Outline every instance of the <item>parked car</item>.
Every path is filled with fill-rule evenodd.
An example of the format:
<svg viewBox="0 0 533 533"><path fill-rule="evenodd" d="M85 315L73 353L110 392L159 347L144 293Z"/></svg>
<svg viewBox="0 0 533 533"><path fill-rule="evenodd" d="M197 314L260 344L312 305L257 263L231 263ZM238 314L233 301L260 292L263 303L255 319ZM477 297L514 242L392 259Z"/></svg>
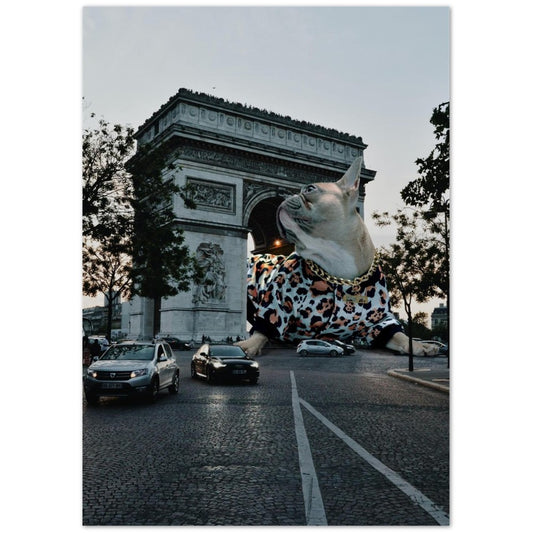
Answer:
<svg viewBox="0 0 533 533"><path fill-rule="evenodd" d="M192 358L191 365L191 378L201 377L205 379L210 383L218 379L247 380L253 384L257 383L259 376L259 367L258 363L247 355L239 346L229 345L225 345L203 344L195 353Z"/></svg>
<svg viewBox="0 0 533 533"><path fill-rule="evenodd" d="M165 388L172 394L177 394L179 386L179 367L168 344L158 341L154 343L133 341L113 345L96 361L89 366L84 377L84 392L89 405L97 404L100 397L109 396L115 397L134 396L143 396L149 400L154 401L159 391Z"/></svg>
<svg viewBox="0 0 533 533"><path fill-rule="evenodd" d="M164 336L162 337L158 337L157 341L158 340L163 341L169 344L172 349L183 350L189 350L193 347L192 342L188 342L180 339L176 337Z"/></svg>
<svg viewBox="0 0 533 533"><path fill-rule="evenodd" d="M106 337L100 336L90 336L89 338L88 336L89 343L98 343L98 344L100 348L100 354L102 354L109 348L110 344Z"/></svg>
<svg viewBox="0 0 533 533"><path fill-rule="evenodd" d="M346 355L355 355L356 351L354 346L353 345L344 343L338 340L334 340L329 342L343 349L343 354Z"/></svg>
<svg viewBox="0 0 533 533"><path fill-rule="evenodd" d="M341 347L337 345L327 341L321 340L315 339L317 340L305 340L300 342L297 347L297 352L300 356L317 355L324 355L326 354L332 357L335 356L339 356L343 355L344 351Z"/></svg>

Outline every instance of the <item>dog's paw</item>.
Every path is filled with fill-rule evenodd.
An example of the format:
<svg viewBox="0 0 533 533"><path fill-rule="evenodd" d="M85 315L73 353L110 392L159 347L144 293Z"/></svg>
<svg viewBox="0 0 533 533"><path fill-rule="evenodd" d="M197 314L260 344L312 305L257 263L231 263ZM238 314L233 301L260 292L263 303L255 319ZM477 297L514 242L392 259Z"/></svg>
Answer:
<svg viewBox="0 0 533 533"><path fill-rule="evenodd" d="M261 355L262 349L268 340L266 336L258 332L254 332L251 337L245 340L234 343L234 345L239 346L243 349L248 356L253 357L257 355Z"/></svg>
<svg viewBox="0 0 533 533"><path fill-rule="evenodd" d="M427 344L423 342L419 342L418 344L420 344L422 348L423 352L419 355L431 356L435 356L439 354L438 353L439 349L437 345L433 344Z"/></svg>
<svg viewBox="0 0 533 533"><path fill-rule="evenodd" d="M401 354L409 354L409 338L403 333L397 332L393 336L386 345L386 347ZM438 346L433 344L427 344L423 342L412 340L413 348L413 355L418 356L434 356L438 354Z"/></svg>

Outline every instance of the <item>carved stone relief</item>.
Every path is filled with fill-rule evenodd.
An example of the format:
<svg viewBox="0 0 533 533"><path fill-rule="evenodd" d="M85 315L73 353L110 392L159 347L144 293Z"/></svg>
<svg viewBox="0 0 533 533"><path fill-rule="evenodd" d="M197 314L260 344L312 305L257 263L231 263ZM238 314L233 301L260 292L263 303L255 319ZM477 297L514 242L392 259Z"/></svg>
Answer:
<svg viewBox="0 0 533 533"><path fill-rule="evenodd" d="M311 168L302 169L286 164L278 163L276 164L266 160L257 159L236 153L222 152L218 152L212 146L208 149L201 146L184 145L180 147L180 157L187 160L195 161L247 172L251 172L257 175L266 175L287 180L304 182L305 183L324 181L330 179L337 179L342 174L324 170L318 171Z"/></svg>
<svg viewBox="0 0 533 533"><path fill-rule="evenodd" d="M226 271L223 259L223 249L217 244L204 242L199 245L196 251L196 257L200 265L205 271L203 279L195 288L192 303L196 305L201 304L224 303L226 295L226 288L225 279Z"/></svg>
<svg viewBox="0 0 533 533"><path fill-rule="evenodd" d="M226 212L230 214L235 214L235 186L217 182L199 180L195 178L187 178L187 185L189 189L189 196L196 204L199 209L214 211Z"/></svg>

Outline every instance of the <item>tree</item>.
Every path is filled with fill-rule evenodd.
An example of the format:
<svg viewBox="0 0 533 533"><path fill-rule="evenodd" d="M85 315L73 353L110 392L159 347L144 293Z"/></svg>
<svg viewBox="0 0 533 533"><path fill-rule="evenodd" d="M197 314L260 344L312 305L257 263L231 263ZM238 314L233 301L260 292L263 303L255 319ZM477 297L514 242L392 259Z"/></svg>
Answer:
<svg viewBox="0 0 533 533"><path fill-rule="evenodd" d="M401 192L401 197L407 205L423 208L430 214L444 213L448 218L450 208L449 185L449 102L444 102L434 109L429 123L435 126L434 134L438 142L426 159L418 158L416 162L420 176L408 183Z"/></svg>
<svg viewBox="0 0 533 533"><path fill-rule="evenodd" d="M427 313L421 312L416 312L413 317L412 327L413 337L418 338L425 340L431 339L432 335L432 331L427 327L428 317Z"/></svg>
<svg viewBox="0 0 533 533"><path fill-rule="evenodd" d="M166 146L152 146L140 147L135 155L131 157L135 142L133 129L117 125L111 126L102 118L95 130L85 129L83 137L83 292L90 297L102 292L107 296L108 318L107 332L110 338L113 303L121 294L125 296L140 295L154 300L154 336L159 330L159 309L161 299L189 289L190 281L200 281L201 270L185 245L183 234L173 210L174 196L180 195L188 208L195 208L194 202L188 198L187 189L176 185L172 177L165 179L166 172L176 169L170 158L171 150Z"/></svg>
<svg viewBox="0 0 533 533"><path fill-rule="evenodd" d="M175 295L183 291L189 290L191 282L200 282L202 272L195 258L184 243L184 237L173 207L174 196L178 195L183 199L187 207L194 208L195 204L187 195L187 188L176 185L171 172L176 168L172 161L170 149L166 145L142 147L128 164L132 176L134 191L132 205L134 212L132 251L134 259L132 270L132 294L152 299L154 307L153 324L153 336L160 332L160 308L162 298Z"/></svg>
<svg viewBox="0 0 533 533"><path fill-rule="evenodd" d="M130 204L132 192L132 186L131 177L125 167L127 159L131 156L134 145L133 129L116 124L112 126L103 119L99 119L97 128L84 130L82 142L82 175L83 179L82 200L82 222L83 236L92 238L96 240L101 236L108 236L114 232L114 225L122 213L126 218L131 215Z"/></svg>
<svg viewBox="0 0 533 533"><path fill-rule="evenodd" d="M411 303L413 298L420 302L426 301L429 297L436 296L446 299L449 313L449 214L450 210L449 187L449 103L445 102L434 109L430 122L435 126L434 133L438 143L426 159L417 159L419 177L408 183L400 193L407 207L396 211L395 215L374 213L373 217L379 225L396 224L396 243L383 251L384 263L390 286L396 302L402 301L408 317L408 331L410 339L410 352L412 352L412 326ZM410 355L410 371L412 366L412 360Z"/></svg>
<svg viewBox="0 0 533 533"><path fill-rule="evenodd" d="M131 287L131 241L129 235L122 235L118 233L103 237L99 241L85 244L83 251L83 293L91 297L103 292L106 297L107 316L106 327L106 337L111 341L112 315L113 307L120 296L129 297Z"/></svg>
<svg viewBox="0 0 533 533"><path fill-rule="evenodd" d="M407 205L420 209L421 216L427 221L429 234L435 237L435 242L439 244L430 251L435 252L441 267L433 271L433 281L447 302L448 324L449 322L449 301L450 239L449 228L450 206L449 183L449 145L450 141L449 122L449 102L444 102L434 109L430 121L434 128L434 132L437 142L435 147L426 159L420 158L416 160L418 168L419 177L409 182L401 192L401 197Z"/></svg>
<svg viewBox="0 0 533 533"><path fill-rule="evenodd" d="M112 312L114 303L120 295L129 296L131 281L131 240L133 225L133 212L131 206L132 185L131 178L125 167L126 160L130 157L134 145L133 130L117 124L111 127L105 120L100 119L95 129L85 129L83 134L82 153L82 172L83 180L82 197L83 203L82 224L83 234L82 267L82 285L83 295L94 296L102 292L106 296L107 316L106 335L111 340Z"/></svg>
<svg viewBox="0 0 533 533"><path fill-rule="evenodd" d="M436 294L436 290L431 278L428 274L434 267L432 256L427 253L428 247L424 232L420 230L420 218L415 214L410 215L400 211L391 216L387 213L381 215L374 213L373 217L379 225L386 225L395 222L397 226L397 242L387 248L380 248L380 261L387 280L391 306L396 307L402 304L407 315L407 333L409 337L409 370L413 371L413 350L412 341L415 318L412 309L413 300L423 303Z"/></svg>

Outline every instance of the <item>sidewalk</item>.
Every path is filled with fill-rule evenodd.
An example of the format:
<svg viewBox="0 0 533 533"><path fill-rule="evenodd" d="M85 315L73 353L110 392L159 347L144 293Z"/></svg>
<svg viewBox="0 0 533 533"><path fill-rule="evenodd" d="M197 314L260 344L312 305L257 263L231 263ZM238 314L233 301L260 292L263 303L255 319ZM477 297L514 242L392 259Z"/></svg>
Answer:
<svg viewBox="0 0 533 533"><path fill-rule="evenodd" d="M406 367L401 369L392 369L387 372L388 375L409 381L417 384L435 389L449 394L450 386L449 373L449 369L434 369L426 368L414 369L411 373Z"/></svg>

